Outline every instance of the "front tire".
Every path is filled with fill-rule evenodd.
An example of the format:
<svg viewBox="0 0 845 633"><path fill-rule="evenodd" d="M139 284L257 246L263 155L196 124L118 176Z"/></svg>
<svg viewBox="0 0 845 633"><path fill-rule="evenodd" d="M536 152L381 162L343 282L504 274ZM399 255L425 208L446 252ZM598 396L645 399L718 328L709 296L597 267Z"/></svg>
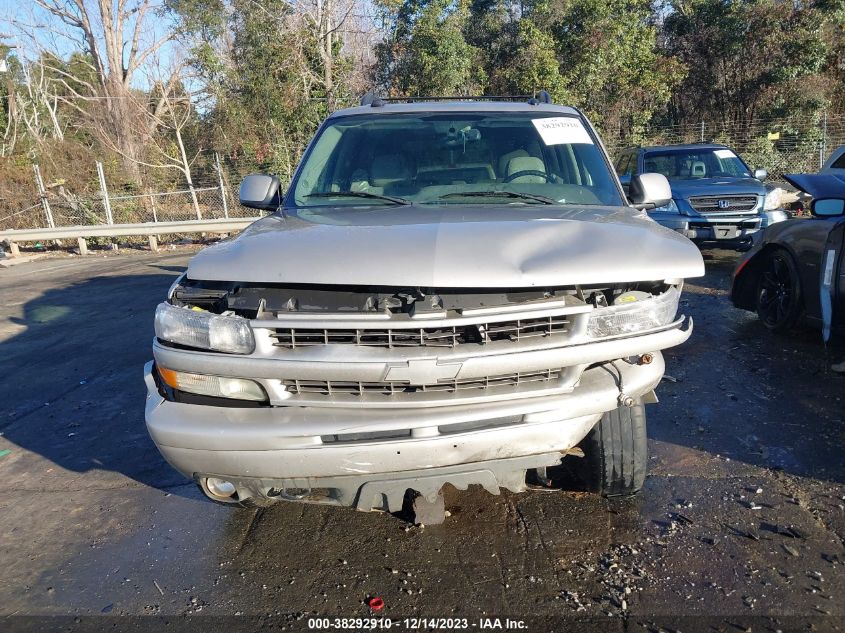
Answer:
<svg viewBox="0 0 845 633"><path fill-rule="evenodd" d="M596 425L582 441L580 445L584 453L582 468L582 476L588 490L608 497L634 495L641 489L646 479L648 455L645 405L639 399L631 407L623 406L605 413Z"/></svg>
<svg viewBox="0 0 845 633"><path fill-rule="evenodd" d="M758 283L756 305L757 314L765 327L773 332L780 333L786 332L796 324L802 313L802 299L800 279L797 267L793 259L786 251L778 249L770 253L762 268Z"/></svg>

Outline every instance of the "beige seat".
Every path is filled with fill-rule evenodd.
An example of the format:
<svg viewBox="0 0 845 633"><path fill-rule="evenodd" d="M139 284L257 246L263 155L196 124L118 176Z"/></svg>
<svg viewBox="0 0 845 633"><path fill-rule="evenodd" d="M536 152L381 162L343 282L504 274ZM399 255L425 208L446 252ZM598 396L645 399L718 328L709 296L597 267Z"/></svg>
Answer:
<svg viewBox="0 0 845 633"><path fill-rule="evenodd" d="M691 177L706 177L706 164L702 161L692 161L691 168Z"/></svg>
<svg viewBox="0 0 845 633"><path fill-rule="evenodd" d="M518 157L526 157L530 154L524 149L521 148L502 155L498 161L498 174L503 178L507 173L507 166L511 159Z"/></svg>
<svg viewBox="0 0 845 633"><path fill-rule="evenodd" d="M547 173L544 162L538 158L530 156L520 156L512 158L508 161L506 175L509 179L514 174L527 171ZM540 175L534 174L524 174L513 179L511 182L524 183L543 183L548 182L546 178Z"/></svg>

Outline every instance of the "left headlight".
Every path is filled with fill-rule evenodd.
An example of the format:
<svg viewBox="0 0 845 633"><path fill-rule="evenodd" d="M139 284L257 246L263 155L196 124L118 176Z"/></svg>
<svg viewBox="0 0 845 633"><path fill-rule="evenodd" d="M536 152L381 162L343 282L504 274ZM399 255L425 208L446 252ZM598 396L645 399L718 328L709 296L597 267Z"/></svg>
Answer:
<svg viewBox="0 0 845 633"><path fill-rule="evenodd" d="M155 333L159 339L191 347L231 353L250 354L255 348L255 342L248 320L237 316L219 315L204 311L198 311L161 302L157 308L155 316Z"/></svg>
<svg viewBox="0 0 845 633"><path fill-rule="evenodd" d="M672 323L677 312L680 295L680 286L672 286L660 295L640 299L637 292L624 293L617 298L614 306L596 309L591 313L587 331L590 337L599 338L635 333L652 329Z"/></svg>

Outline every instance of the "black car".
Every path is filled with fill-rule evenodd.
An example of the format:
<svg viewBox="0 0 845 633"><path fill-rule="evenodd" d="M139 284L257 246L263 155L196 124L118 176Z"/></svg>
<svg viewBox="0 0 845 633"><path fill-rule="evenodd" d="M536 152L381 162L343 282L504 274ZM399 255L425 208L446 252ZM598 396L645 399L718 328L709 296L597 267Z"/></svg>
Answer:
<svg viewBox="0 0 845 633"><path fill-rule="evenodd" d="M757 312L765 326L775 332L790 329L803 315L809 323L821 326L826 341L832 332L845 330L845 201L845 175L825 174L784 175L788 182L813 197L811 206L812 218L788 220L771 226L764 231L741 260L734 273L731 297L736 307Z"/></svg>

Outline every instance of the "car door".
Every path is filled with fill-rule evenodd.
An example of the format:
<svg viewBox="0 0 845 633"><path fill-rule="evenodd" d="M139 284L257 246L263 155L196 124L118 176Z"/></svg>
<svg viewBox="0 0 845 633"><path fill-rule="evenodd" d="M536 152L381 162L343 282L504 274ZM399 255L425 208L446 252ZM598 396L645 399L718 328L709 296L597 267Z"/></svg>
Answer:
<svg viewBox="0 0 845 633"><path fill-rule="evenodd" d="M845 217L836 220L829 233L823 256L824 260L821 272L821 284L820 293L829 293L832 310L830 317L831 328L840 331L845 330Z"/></svg>

